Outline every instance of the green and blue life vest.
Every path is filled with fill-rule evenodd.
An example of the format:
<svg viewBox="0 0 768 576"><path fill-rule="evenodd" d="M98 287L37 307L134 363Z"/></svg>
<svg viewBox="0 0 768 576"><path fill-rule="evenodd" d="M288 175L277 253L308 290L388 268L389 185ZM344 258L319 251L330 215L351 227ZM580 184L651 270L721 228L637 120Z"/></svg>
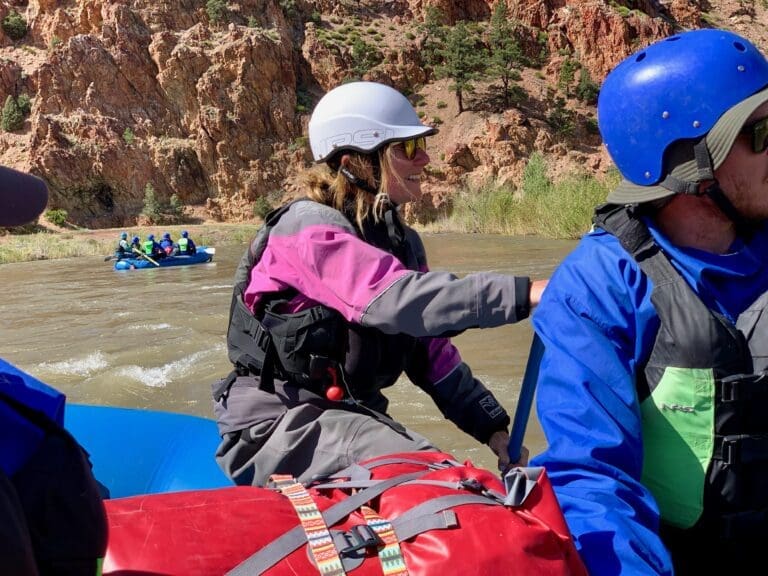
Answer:
<svg viewBox="0 0 768 576"><path fill-rule="evenodd" d="M651 490L659 506L663 523L672 529L688 553L695 549L695 539L680 540L680 534L702 534L718 540L736 540L768 534L768 378L765 349L768 338L768 315L763 314L768 298L765 294L734 323L719 313L708 309L676 270L652 238L647 228L629 207L605 206L598 210L595 224L616 236L654 284L651 300L661 321L653 348L645 365L638 369L637 390L642 422L643 442L643 484Z"/></svg>

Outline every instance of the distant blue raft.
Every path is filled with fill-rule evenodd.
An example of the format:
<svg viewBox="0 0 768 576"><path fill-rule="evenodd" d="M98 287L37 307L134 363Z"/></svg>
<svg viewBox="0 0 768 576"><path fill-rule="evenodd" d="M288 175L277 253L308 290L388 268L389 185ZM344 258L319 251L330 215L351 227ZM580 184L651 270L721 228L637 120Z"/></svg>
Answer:
<svg viewBox="0 0 768 576"><path fill-rule="evenodd" d="M128 258L124 258L116 261L114 265L114 270L125 270L142 269L172 266L183 266L211 262L216 251L214 247L198 246L196 254L186 255L168 256L164 258L152 258L154 262L144 257Z"/></svg>
<svg viewBox="0 0 768 576"><path fill-rule="evenodd" d="M110 498L191 490L219 488L234 485L217 466L214 455L220 439L216 423L212 420L196 416L149 410L104 406L67 404L65 410L65 426L89 453L95 477L108 489Z"/></svg>

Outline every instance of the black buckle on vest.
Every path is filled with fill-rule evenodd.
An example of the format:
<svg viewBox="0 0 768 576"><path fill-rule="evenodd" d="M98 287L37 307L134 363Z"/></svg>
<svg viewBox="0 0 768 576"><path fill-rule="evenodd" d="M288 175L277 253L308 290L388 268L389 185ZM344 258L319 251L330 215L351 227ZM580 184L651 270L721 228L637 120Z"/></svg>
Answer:
<svg viewBox="0 0 768 576"><path fill-rule="evenodd" d="M739 463L748 463L768 460L768 435L727 435L727 436L716 436L713 458L723 461L726 466L733 465Z"/></svg>
<svg viewBox="0 0 768 576"><path fill-rule="evenodd" d="M728 466L735 464L741 460L741 443L742 437L740 436L726 436L722 438L720 456L723 462Z"/></svg>
<svg viewBox="0 0 768 576"><path fill-rule="evenodd" d="M342 534L349 544L344 548L338 551L341 556L348 556L359 550L373 547L377 548L384 545L384 543L378 534L367 524L355 525L348 531Z"/></svg>
<svg viewBox="0 0 768 576"><path fill-rule="evenodd" d="M760 397L761 402L768 394L768 374L764 372L757 374L738 374L724 378L718 382L719 386L719 392L722 402L728 402L747 401L756 397Z"/></svg>

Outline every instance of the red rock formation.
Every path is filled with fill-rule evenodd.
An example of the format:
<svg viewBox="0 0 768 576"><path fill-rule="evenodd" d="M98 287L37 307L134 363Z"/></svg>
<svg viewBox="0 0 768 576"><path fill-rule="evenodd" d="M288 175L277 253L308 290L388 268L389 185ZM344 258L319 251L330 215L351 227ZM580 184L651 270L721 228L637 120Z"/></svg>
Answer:
<svg viewBox="0 0 768 576"><path fill-rule="evenodd" d="M567 138L556 136L548 122L549 107L557 99L559 74L566 59L577 61L597 84L618 61L636 49L672 32L674 21L691 28L712 21L739 31L766 48L766 8L761 4L728 0L710 3L703 17L700 2L681 0L641 0L624 9L606 0L526 0L508 3L516 36L528 56L543 63L540 68L523 71L517 103L503 106L497 82L479 82L476 93L467 95L468 111L458 116L449 82L437 79L423 60L424 35L419 26L430 6L439 9L450 24L460 20L488 21L498 0L230 0L220 22L212 22L202 0L31 0L0 4L0 20L14 8L28 23L28 35L16 42L0 31L0 101L27 93L32 99L32 113L20 132L0 133L0 162L38 173L51 187L51 207L67 209L73 222L92 226L131 223L142 207L145 188L150 183L162 202L175 193L183 202L209 206L211 216L229 220L252 218L253 199L280 191L297 192L295 173L309 162L303 136L310 102L352 74L351 29L381 52L383 62L363 77L389 83L410 94L419 94L418 108L426 122L440 124L440 133L429 140L433 166L425 185L425 201L407 212L415 219L425 219L450 203L450 191L464 182L490 178L517 183L530 153L540 151L551 156L557 171L577 169L605 170L611 165L596 136L585 131L586 118L594 119L594 107L569 98L566 105L577 117L575 133Z"/></svg>

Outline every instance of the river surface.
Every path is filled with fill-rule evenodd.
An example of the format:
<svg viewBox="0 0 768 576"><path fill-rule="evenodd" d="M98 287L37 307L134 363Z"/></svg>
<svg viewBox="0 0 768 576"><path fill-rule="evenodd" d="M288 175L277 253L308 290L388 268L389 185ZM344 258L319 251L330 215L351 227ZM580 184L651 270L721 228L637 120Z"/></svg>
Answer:
<svg viewBox="0 0 768 576"><path fill-rule="evenodd" d="M118 272L100 257L43 261L0 265L0 278L3 294L0 304L0 356L66 393L71 402L157 409L212 417L211 383L229 372L225 341L233 274L245 246L221 246L211 264ZM555 241L536 238L453 234L425 234L424 241L432 270L449 270L459 275L486 270L545 278L575 245L573 241ZM532 336L530 321L498 328L468 331L452 339L466 362L513 416ZM438 446L461 460L470 459L478 465L495 470L495 456L443 418L428 396L404 379L388 390L391 416L431 439ZM533 454L544 448L544 440L536 418L532 413L524 441Z"/></svg>

